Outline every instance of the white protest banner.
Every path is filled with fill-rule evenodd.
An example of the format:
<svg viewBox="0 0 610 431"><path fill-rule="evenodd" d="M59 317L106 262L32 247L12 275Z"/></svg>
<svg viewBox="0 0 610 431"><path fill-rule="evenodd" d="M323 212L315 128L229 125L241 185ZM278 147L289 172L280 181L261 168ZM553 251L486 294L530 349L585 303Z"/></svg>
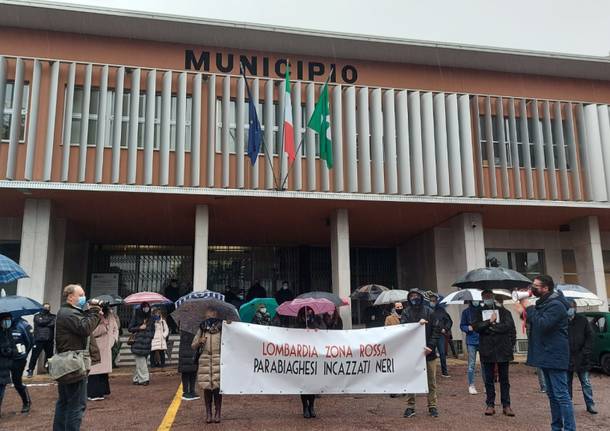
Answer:
<svg viewBox="0 0 610 431"><path fill-rule="evenodd" d="M417 323L358 330L328 330L290 329L235 322L230 324L224 322L222 333L221 364L221 392L228 394L273 394L362 393L428 393L425 353L425 328Z"/></svg>

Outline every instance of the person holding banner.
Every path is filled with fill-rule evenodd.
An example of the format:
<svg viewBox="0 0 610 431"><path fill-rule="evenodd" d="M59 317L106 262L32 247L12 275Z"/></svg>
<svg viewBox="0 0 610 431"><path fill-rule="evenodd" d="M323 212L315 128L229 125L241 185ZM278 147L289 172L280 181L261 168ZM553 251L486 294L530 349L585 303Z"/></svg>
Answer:
<svg viewBox="0 0 610 431"><path fill-rule="evenodd" d="M495 303L493 291L488 289L482 291L483 307L476 310L472 326L479 335L479 352L483 368L486 393L486 405L485 416L491 416L495 414L495 401L496 397L494 381L494 370L497 365L500 383L501 401L504 415L511 417L515 415L511 408L509 374L509 364L513 359L513 351L516 341L516 331L514 322L510 312L504 308L499 306Z"/></svg>
<svg viewBox="0 0 610 431"><path fill-rule="evenodd" d="M312 329L316 330L320 328L319 322L313 311L310 307L304 307L299 310L296 320L296 328L305 329ZM300 394L303 410L303 418L316 418L316 413L314 407L316 394Z"/></svg>
<svg viewBox="0 0 610 431"><path fill-rule="evenodd" d="M408 308L402 312L400 323L419 323L426 326L426 345L425 350L427 365L426 369L427 373L428 389L428 407L429 415L433 417L438 417L436 382L436 377L437 357L435 349L441 334L440 327L436 324L432 318L432 310L424 304L424 294L418 289L410 289L408 297ZM415 394L407 394L407 407L404 413L404 417L410 418L415 416Z"/></svg>
<svg viewBox="0 0 610 431"><path fill-rule="evenodd" d="M191 346L196 352L196 357L199 363L198 380L200 385L203 390L206 415L206 423L220 423L221 419L222 396L220 393L220 365L221 349L222 319L219 319L217 311L212 309L208 309L205 314L205 320L201 322L200 327L193 339ZM212 416L212 400L215 408L213 419Z"/></svg>

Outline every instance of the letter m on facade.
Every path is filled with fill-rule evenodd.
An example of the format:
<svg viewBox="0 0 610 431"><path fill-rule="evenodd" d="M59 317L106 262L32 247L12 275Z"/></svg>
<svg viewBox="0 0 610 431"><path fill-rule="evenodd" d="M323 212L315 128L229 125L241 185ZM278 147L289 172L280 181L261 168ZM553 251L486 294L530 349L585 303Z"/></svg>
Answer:
<svg viewBox="0 0 610 431"><path fill-rule="evenodd" d="M198 59L193 50L185 50L185 70L193 70L201 71L202 66L204 71L208 72L210 68L210 54L206 51L202 51Z"/></svg>

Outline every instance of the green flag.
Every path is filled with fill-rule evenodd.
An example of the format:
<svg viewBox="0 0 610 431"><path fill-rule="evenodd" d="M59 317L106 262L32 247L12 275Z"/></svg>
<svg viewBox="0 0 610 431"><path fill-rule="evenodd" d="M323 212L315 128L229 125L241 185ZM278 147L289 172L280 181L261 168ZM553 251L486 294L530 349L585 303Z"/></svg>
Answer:
<svg viewBox="0 0 610 431"><path fill-rule="evenodd" d="M326 162L329 169L333 168L333 160L331 136L330 123L329 106L328 87L326 82L321 92L317 103L310 119L307 127L318 133L320 142L320 158Z"/></svg>

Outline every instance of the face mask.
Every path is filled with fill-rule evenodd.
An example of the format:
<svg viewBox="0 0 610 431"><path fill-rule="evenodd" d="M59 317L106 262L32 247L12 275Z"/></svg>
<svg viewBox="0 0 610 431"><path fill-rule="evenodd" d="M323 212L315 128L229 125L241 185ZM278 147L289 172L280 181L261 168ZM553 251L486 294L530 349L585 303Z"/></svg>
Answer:
<svg viewBox="0 0 610 431"><path fill-rule="evenodd" d="M492 299L486 299L483 301L485 306L492 307L494 304L494 300Z"/></svg>
<svg viewBox="0 0 610 431"><path fill-rule="evenodd" d="M283 290L287 290L288 289L288 285L283 285L282 288Z"/></svg>
<svg viewBox="0 0 610 431"><path fill-rule="evenodd" d="M477 300L473 300L472 302L472 306L477 307L479 307L480 303L481 302Z"/></svg>
<svg viewBox="0 0 610 431"><path fill-rule="evenodd" d="M571 308L567 310L568 316L569 318L573 318L575 316L576 310L573 308Z"/></svg>
<svg viewBox="0 0 610 431"><path fill-rule="evenodd" d="M533 295L536 297L541 297L542 295L539 288L532 287L534 288L531 289Z"/></svg>
<svg viewBox="0 0 610 431"><path fill-rule="evenodd" d="M5 329L10 329L12 325L12 321L9 319L6 319L2 320L2 328Z"/></svg>
<svg viewBox="0 0 610 431"><path fill-rule="evenodd" d="M419 298L412 298L414 299L410 299L409 301L411 305L416 306L421 305L421 301L423 301Z"/></svg>
<svg viewBox="0 0 610 431"><path fill-rule="evenodd" d="M50 309L48 308L43 308L43 312L46 313L50 312Z"/></svg>
<svg viewBox="0 0 610 431"><path fill-rule="evenodd" d="M266 308L261 308L260 311L261 314L265 314L267 312Z"/></svg>
<svg viewBox="0 0 610 431"><path fill-rule="evenodd" d="M148 313L150 310L150 308L149 307L146 307L142 308L142 310L144 313Z"/></svg>
<svg viewBox="0 0 610 431"><path fill-rule="evenodd" d="M160 320L160 316L156 315L154 317L153 315L153 320L157 321Z"/></svg>
<svg viewBox="0 0 610 431"><path fill-rule="evenodd" d="M400 314L404 311L403 310L402 308L398 308L394 310L396 311L395 312L399 315L402 315Z"/></svg>
<svg viewBox="0 0 610 431"><path fill-rule="evenodd" d="M434 308L438 305L437 302L430 302L430 306L433 308Z"/></svg>
<svg viewBox="0 0 610 431"><path fill-rule="evenodd" d="M205 320L204 321L204 328L210 328L215 325L221 321L221 319L215 318L209 318Z"/></svg>
<svg viewBox="0 0 610 431"><path fill-rule="evenodd" d="M86 305L87 299L86 301L86 296L81 296L78 298L77 305L78 307L82 309Z"/></svg>

